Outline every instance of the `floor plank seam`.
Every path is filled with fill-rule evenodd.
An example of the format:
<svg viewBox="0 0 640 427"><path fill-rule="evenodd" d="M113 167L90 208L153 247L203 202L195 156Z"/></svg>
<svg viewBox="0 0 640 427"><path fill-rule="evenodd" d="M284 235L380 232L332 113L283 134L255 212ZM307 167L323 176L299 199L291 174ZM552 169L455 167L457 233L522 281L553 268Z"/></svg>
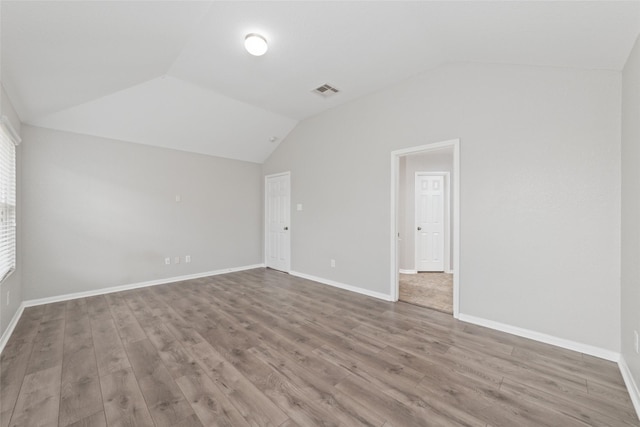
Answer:
<svg viewBox="0 0 640 427"><path fill-rule="evenodd" d="M58 408L37 412L58 425L94 422L107 427L119 422L158 426L265 425L281 426L344 425L394 426L451 425L488 426L514 425L559 426L640 425L620 374L612 362L453 319L450 315L405 303L391 303L258 269L228 274L46 305L38 312L27 312L17 334L7 343L9 351L29 351L28 360L21 365L8 357L2 370L26 366L11 379L16 401L8 405L11 425L28 419L25 383L58 376L51 384ZM97 376L90 400L76 399L84 389L75 382L82 376L95 372ZM70 364L89 360L75 355L77 348L92 359L72 372ZM79 409L78 402L101 402Z"/></svg>
<svg viewBox="0 0 640 427"><path fill-rule="evenodd" d="M28 366L28 362L25 368L25 376L24 376L15 399L14 404L9 417L9 423L6 425L11 425L13 418L15 414L15 408L19 397L22 392L22 389L24 385L24 377L26 377L26 370ZM33 345L32 345L27 360L30 360L33 354L33 351L35 346ZM42 316L40 316L40 320L38 324L37 328L39 328L41 323L42 323ZM31 341L32 344L35 339L35 334ZM6 345L5 348L6 350ZM0 356L1 358L1 353Z"/></svg>

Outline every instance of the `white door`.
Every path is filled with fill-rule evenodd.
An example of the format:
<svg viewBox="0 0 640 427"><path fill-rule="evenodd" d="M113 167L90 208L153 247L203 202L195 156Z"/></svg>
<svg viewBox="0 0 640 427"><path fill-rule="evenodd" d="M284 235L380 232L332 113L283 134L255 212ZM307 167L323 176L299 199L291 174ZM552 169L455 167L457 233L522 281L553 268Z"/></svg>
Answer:
<svg viewBox="0 0 640 427"><path fill-rule="evenodd" d="M416 271L444 271L445 206L444 175L426 175L416 174L415 216L416 220Z"/></svg>
<svg viewBox="0 0 640 427"><path fill-rule="evenodd" d="M290 236L289 232L290 222L290 173L267 176L265 183L265 266L289 273L290 267Z"/></svg>

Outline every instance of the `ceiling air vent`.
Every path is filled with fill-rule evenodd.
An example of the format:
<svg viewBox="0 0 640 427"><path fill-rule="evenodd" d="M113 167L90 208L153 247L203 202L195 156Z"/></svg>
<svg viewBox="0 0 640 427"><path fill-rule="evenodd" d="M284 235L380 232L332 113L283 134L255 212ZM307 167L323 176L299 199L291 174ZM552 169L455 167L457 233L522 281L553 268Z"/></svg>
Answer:
<svg viewBox="0 0 640 427"><path fill-rule="evenodd" d="M323 85L316 88L311 92L313 92L324 97L328 97L333 95L339 92L340 91L336 88L328 84Z"/></svg>

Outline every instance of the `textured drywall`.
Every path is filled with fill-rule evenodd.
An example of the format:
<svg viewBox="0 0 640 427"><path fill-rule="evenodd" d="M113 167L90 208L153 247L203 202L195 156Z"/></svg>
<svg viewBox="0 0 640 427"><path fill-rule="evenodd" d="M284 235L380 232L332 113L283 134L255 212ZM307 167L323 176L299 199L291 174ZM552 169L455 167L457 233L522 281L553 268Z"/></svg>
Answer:
<svg viewBox="0 0 640 427"><path fill-rule="evenodd" d="M621 296L622 300L621 327L621 352L635 380L636 384L640 385L640 356L634 349L634 331L640 332L640 41L637 41L630 55L623 72L622 89L622 252L621 261L622 265Z"/></svg>
<svg viewBox="0 0 640 427"><path fill-rule="evenodd" d="M390 152L398 149L457 138L461 138L461 203L460 313L466 314L613 351L620 351L620 161L621 77L620 72L503 65L453 64L432 70L388 89L303 121L264 164L263 174L292 171L292 206L302 202L305 210L292 212L292 270L373 291L390 293ZM329 259L336 259L336 267L331 269Z"/></svg>
<svg viewBox="0 0 640 427"><path fill-rule="evenodd" d="M27 126L23 126L23 283L25 300L66 294L261 263L261 166L257 164ZM192 263L185 263L185 255L191 255ZM165 265L164 257L171 257L171 265ZM180 264L174 264L174 257L180 257Z"/></svg>

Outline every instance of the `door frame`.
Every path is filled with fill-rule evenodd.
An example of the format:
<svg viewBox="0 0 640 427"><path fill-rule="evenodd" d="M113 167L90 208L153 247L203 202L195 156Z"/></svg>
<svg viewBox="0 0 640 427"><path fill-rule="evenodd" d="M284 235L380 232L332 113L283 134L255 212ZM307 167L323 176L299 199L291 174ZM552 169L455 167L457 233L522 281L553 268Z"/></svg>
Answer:
<svg viewBox="0 0 640 427"><path fill-rule="evenodd" d="M453 201L453 221L451 229L454 237L451 242L453 246L453 318L459 318L460 262L460 139L452 139L393 151L391 152L390 215L390 249L390 281L389 294L392 301L398 301L399 291L398 248L398 204L400 157L412 154L424 153L435 150L449 147L453 147L453 163L452 168L453 182L451 194Z"/></svg>
<svg viewBox="0 0 640 427"><path fill-rule="evenodd" d="M267 266L268 246L269 239L268 234L269 234L268 223L268 213L267 209L268 205L268 183L269 179L283 176L287 176L289 183L288 190L289 188L289 205L287 209L289 213L289 229L286 237L288 242L287 260L286 263L288 268L283 272L290 273L291 269L291 233L292 229L291 222L292 215L291 214L291 171L265 175L264 180L264 204L263 208L264 224L264 233L263 260L265 267Z"/></svg>
<svg viewBox="0 0 640 427"><path fill-rule="evenodd" d="M414 189L414 229L417 222L417 181L420 176L443 176L444 188L443 192L444 194L444 212L443 217L444 221L447 226L444 229L443 256L443 270L447 273L452 273L451 266L451 245L450 241L452 224L451 217L451 208L450 197L451 199L450 173L445 171L430 171L426 172L418 171L415 174L414 181L416 186ZM418 240L414 238L414 270L418 273Z"/></svg>

